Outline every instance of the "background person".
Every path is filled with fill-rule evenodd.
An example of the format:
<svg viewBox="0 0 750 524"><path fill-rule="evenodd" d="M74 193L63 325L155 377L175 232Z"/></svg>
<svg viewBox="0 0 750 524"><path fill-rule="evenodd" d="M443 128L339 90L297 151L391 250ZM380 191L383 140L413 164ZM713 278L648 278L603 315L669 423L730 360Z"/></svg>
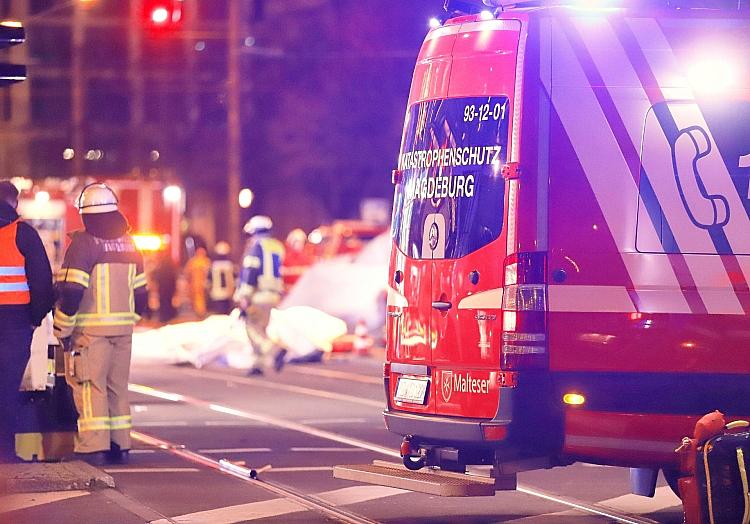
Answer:
<svg viewBox="0 0 750 524"><path fill-rule="evenodd" d="M229 314L232 307L232 300L235 290L235 267L231 259L231 249L229 244L225 241L221 241L216 244L211 262L209 277L209 297L211 301L211 310L220 314Z"/></svg>
<svg viewBox="0 0 750 524"><path fill-rule="evenodd" d="M38 326L51 309L54 301L51 267L43 243L34 228L20 220L16 211L19 193L15 186L8 181L0 181L0 462L17 462L15 450L15 436L20 408L20 397L19 388L30 354L30 348L34 326Z"/></svg>
<svg viewBox="0 0 750 524"><path fill-rule="evenodd" d="M132 423L128 395L128 387L133 327L147 307L148 299L143 259L130 235L127 220L119 211L117 197L106 184L91 184L83 189L76 203L82 218L85 230L74 232L57 279L58 301L54 316L54 331L66 350L66 379L72 390L75 404L79 415L75 451L79 457L93 464L127 463Z"/></svg>
<svg viewBox="0 0 750 524"><path fill-rule="evenodd" d="M188 281L191 304L194 312L201 319L205 317L207 312L206 299L206 295L209 271L211 266L211 261L207 255L207 251L205 247L197 247L194 256L189 259L186 264L184 269L186 277Z"/></svg>
<svg viewBox="0 0 750 524"><path fill-rule="evenodd" d="M274 224L268 216L259 215L251 218L245 226L244 230L250 237L243 258L240 279L240 286L235 294L235 301L241 309L246 312L246 325L249 338L252 345L253 360L249 374L262 374L273 358L277 372L283 366L285 350L278 348L269 338L266 332L270 319L271 310L280 303L283 287L280 269L284 259L284 245L270 235Z"/></svg>

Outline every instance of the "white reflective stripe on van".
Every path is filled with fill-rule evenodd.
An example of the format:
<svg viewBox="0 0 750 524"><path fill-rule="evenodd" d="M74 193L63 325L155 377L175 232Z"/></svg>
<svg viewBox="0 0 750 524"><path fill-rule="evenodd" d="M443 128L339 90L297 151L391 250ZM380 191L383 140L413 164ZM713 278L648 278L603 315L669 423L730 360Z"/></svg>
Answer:
<svg viewBox="0 0 750 524"><path fill-rule="evenodd" d="M565 447L572 447L599 448L607 449L628 450L636 450L641 452L664 453L674 454L675 443L671 441L638 440L607 437L599 437L580 435L565 435Z"/></svg>
<svg viewBox="0 0 750 524"><path fill-rule="evenodd" d="M463 33L489 31L520 31L521 27L521 24L519 20L510 20L497 19L491 20L473 22L462 24L458 32Z"/></svg>
<svg viewBox="0 0 750 524"><path fill-rule="evenodd" d="M457 34L461 26L459 25L450 25L437 28L429 32L426 37L424 41L429 41L435 39L451 35Z"/></svg>
<svg viewBox="0 0 750 524"><path fill-rule="evenodd" d="M24 276L26 275L24 266L0 266L0 276Z"/></svg>
<svg viewBox="0 0 750 524"><path fill-rule="evenodd" d="M638 312L625 286L583 286L561 285L549 285L548 290L548 296L549 310L553 312L610 312L625 313Z"/></svg>
<svg viewBox="0 0 750 524"><path fill-rule="evenodd" d="M29 287L27 283L23 282L21 283L0 283L0 292L24 292L29 291Z"/></svg>
<svg viewBox="0 0 750 524"><path fill-rule="evenodd" d="M468 296L461 299L458 305L458 309L497 309L501 308L503 295L503 288L495 288Z"/></svg>

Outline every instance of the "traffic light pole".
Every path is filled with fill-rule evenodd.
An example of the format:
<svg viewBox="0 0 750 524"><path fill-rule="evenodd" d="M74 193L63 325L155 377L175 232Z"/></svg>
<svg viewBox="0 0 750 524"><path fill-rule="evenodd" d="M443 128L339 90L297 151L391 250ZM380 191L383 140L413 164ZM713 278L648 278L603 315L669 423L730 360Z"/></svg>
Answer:
<svg viewBox="0 0 750 524"><path fill-rule="evenodd" d="M227 164L228 172L227 195L227 203L229 215L229 239L236 260L240 258L242 249L240 230L240 210L238 202L238 196L241 188L242 156L241 90L240 67L240 34L242 27L242 0L234 0L229 2L228 46L227 109Z"/></svg>
<svg viewBox="0 0 750 524"><path fill-rule="evenodd" d="M71 71L71 85L72 138L74 155L72 159L73 165L73 176L79 177L83 175L83 167L85 154L85 147L84 128L86 87L87 79L84 75L83 68L83 58L85 42L86 7L80 2L76 2L74 6L72 36Z"/></svg>

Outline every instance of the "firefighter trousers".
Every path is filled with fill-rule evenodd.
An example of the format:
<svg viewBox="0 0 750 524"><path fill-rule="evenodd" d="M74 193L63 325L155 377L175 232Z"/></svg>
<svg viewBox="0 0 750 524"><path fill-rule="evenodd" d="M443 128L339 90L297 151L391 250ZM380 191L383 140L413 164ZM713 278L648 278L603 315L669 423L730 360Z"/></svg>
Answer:
<svg viewBox="0 0 750 524"><path fill-rule="evenodd" d="M266 331L270 321L271 311L278 303L278 301L270 301L267 303L256 303L251 305L247 310L246 325L246 329L252 348L251 368L260 370L264 370L269 367L275 353L279 349L276 345L268 336Z"/></svg>
<svg viewBox="0 0 750 524"><path fill-rule="evenodd" d="M72 390L75 404L78 414L78 431L75 441L75 452L80 453L90 453L109 450L112 442L124 450L130 448L130 432L132 425L128 395L128 384L132 343L132 335L118 336L96 336L84 333L74 333L72 341L72 350L65 355L66 380Z"/></svg>

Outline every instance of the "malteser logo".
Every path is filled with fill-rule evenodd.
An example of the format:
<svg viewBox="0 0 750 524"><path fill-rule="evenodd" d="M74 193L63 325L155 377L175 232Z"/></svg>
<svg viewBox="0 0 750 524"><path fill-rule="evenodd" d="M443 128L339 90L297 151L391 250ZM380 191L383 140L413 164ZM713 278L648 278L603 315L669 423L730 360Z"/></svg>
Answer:
<svg viewBox="0 0 750 524"><path fill-rule="evenodd" d="M477 379L472 377L470 372L465 373L455 373L447 370L442 372L441 377L441 391L444 402L449 402L454 392L474 394L488 394L490 390L490 379Z"/></svg>
<svg viewBox="0 0 750 524"><path fill-rule="evenodd" d="M444 402L449 402L452 395L453 387L453 371L442 371L442 381L441 385L442 395Z"/></svg>

